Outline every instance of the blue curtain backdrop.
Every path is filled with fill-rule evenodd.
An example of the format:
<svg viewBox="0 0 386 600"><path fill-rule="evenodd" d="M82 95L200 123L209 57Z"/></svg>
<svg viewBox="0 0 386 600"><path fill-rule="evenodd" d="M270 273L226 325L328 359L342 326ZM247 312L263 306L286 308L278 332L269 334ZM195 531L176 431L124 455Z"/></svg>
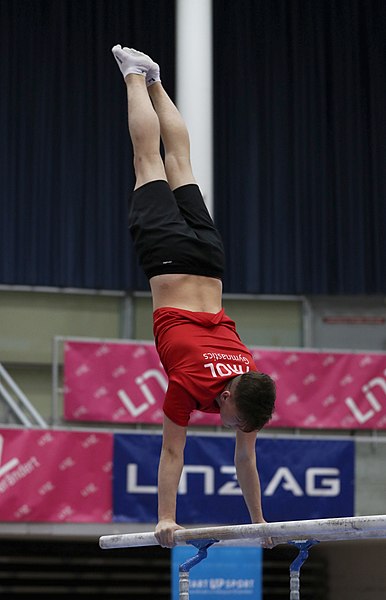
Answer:
<svg viewBox="0 0 386 600"><path fill-rule="evenodd" d="M174 93L174 0L26 0L0 0L0 283L87 288L122 289L139 287L144 279L137 268L127 228L127 203L133 180L131 146L128 134L125 84L110 50L115 43L136 47L156 56L162 68L165 85Z"/></svg>
<svg viewBox="0 0 386 600"><path fill-rule="evenodd" d="M215 180L216 219L225 239L228 263L225 289L229 291L280 294L292 293L329 294L386 293L386 1L377 0L214 0Z"/></svg>
<svg viewBox="0 0 386 600"><path fill-rule="evenodd" d="M386 293L386 1L376 0L214 0L215 221L223 233L228 261L225 290L229 292L270 293ZM125 88L109 48L118 42L141 48L158 58L167 90L174 96L175 22L175 0L0 0L0 283L106 289L147 289L147 284L137 265L126 227L127 199L133 184L131 147L127 133Z"/></svg>

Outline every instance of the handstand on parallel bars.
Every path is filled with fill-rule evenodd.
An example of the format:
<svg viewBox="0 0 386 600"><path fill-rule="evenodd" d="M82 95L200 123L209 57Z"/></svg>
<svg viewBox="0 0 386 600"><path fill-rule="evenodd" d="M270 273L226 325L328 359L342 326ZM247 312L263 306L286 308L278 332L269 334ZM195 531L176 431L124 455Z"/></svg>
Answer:
<svg viewBox="0 0 386 600"><path fill-rule="evenodd" d="M272 544L290 543L299 549L299 554L290 567L290 600L296 600L300 599L299 584L299 577L300 569L308 555L308 550L313 544L324 541L344 541L358 539L386 538L386 515L351 517L268 523L209 527L177 530L174 534L174 543L179 546L187 544L191 544L199 548L199 554L180 565L180 600L189 599L188 585L190 568L205 558L207 548L215 543L224 546L236 545L241 546L264 546L268 538L272 539ZM109 535L101 536L99 542L101 549L108 549L159 545L153 532L149 532L140 533Z"/></svg>

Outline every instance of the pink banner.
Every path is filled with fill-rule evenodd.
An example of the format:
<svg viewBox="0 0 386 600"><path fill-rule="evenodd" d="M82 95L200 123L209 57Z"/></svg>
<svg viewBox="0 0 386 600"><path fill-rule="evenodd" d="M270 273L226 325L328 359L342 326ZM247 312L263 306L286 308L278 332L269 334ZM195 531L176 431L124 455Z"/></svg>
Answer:
<svg viewBox="0 0 386 600"><path fill-rule="evenodd" d="M286 350L269 350L254 348L252 352L258 369L271 375L277 383L277 408L270 426L283 427L334 429L386 429L386 354L370 353L317 352ZM65 418L69 420L98 421L129 423L160 423L162 419L162 403L167 384L167 378L152 343L111 343L67 342L65 346ZM191 419L191 424L208 425L219 424L219 417L195 411Z"/></svg>
<svg viewBox="0 0 386 600"><path fill-rule="evenodd" d="M166 374L161 364L154 345L150 343L93 343L67 342L65 346L64 371L64 417L69 420L94 421L102 421L120 423L142 423L161 424L163 418L162 405L168 382ZM220 423L219 416L202 413L195 411L190 422L194 424L216 425Z"/></svg>
<svg viewBox="0 0 386 600"><path fill-rule="evenodd" d="M374 353L356 353L260 350L255 348L252 352L255 361L261 371L269 373L276 380L278 393L277 407L271 424L275 427L287 427L321 429L386 429L386 354Z"/></svg>
<svg viewBox="0 0 386 600"><path fill-rule="evenodd" d="M24 430L0 429L0 521L55 522L112 522L112 493L111 489L113 440L112 434L56 431L50 430Z"/></svg>

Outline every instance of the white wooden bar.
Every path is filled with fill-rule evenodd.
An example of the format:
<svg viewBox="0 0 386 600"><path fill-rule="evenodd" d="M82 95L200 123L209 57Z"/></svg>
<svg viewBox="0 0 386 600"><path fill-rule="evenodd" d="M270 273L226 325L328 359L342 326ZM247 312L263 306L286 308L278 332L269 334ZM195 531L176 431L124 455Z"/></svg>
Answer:
<svg viewBox="0 0 386 600"><path fill-rule="evenodd" d="M386 515L378 515L374 516L367 516L280 522L261 524L251 524L209 527L177 530L174 535L175 545L185 545L187 541L198 539L217 539L221 545L248 545L259 546L264 545L266 539L271 538L274 545L294 540L300 540L315 539L319 541L339 541L358 539L386 538ZM99 542L101 549L108 549L159 545L153 532L149 532L101 536Z"/></svg>

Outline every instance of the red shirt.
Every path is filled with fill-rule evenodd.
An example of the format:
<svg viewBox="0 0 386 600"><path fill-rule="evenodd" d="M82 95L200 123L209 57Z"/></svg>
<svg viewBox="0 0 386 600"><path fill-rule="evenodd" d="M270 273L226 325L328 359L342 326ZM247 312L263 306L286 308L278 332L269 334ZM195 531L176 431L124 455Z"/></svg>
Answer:
<svg viewBox="0 0 386 600"><path fill-rule="evenodd" d="M225 313L223 309L218 313L195 312L167 307L158 309L153 314L155 344L162 363L169 379L169 383L164 402L163 410L167 417L180 426L186 426L193 410L216 413L220 412L216 399L222 392L228 380L246 372L257 370L250 353L242 343L236 331L235 324Z"/></svg>

